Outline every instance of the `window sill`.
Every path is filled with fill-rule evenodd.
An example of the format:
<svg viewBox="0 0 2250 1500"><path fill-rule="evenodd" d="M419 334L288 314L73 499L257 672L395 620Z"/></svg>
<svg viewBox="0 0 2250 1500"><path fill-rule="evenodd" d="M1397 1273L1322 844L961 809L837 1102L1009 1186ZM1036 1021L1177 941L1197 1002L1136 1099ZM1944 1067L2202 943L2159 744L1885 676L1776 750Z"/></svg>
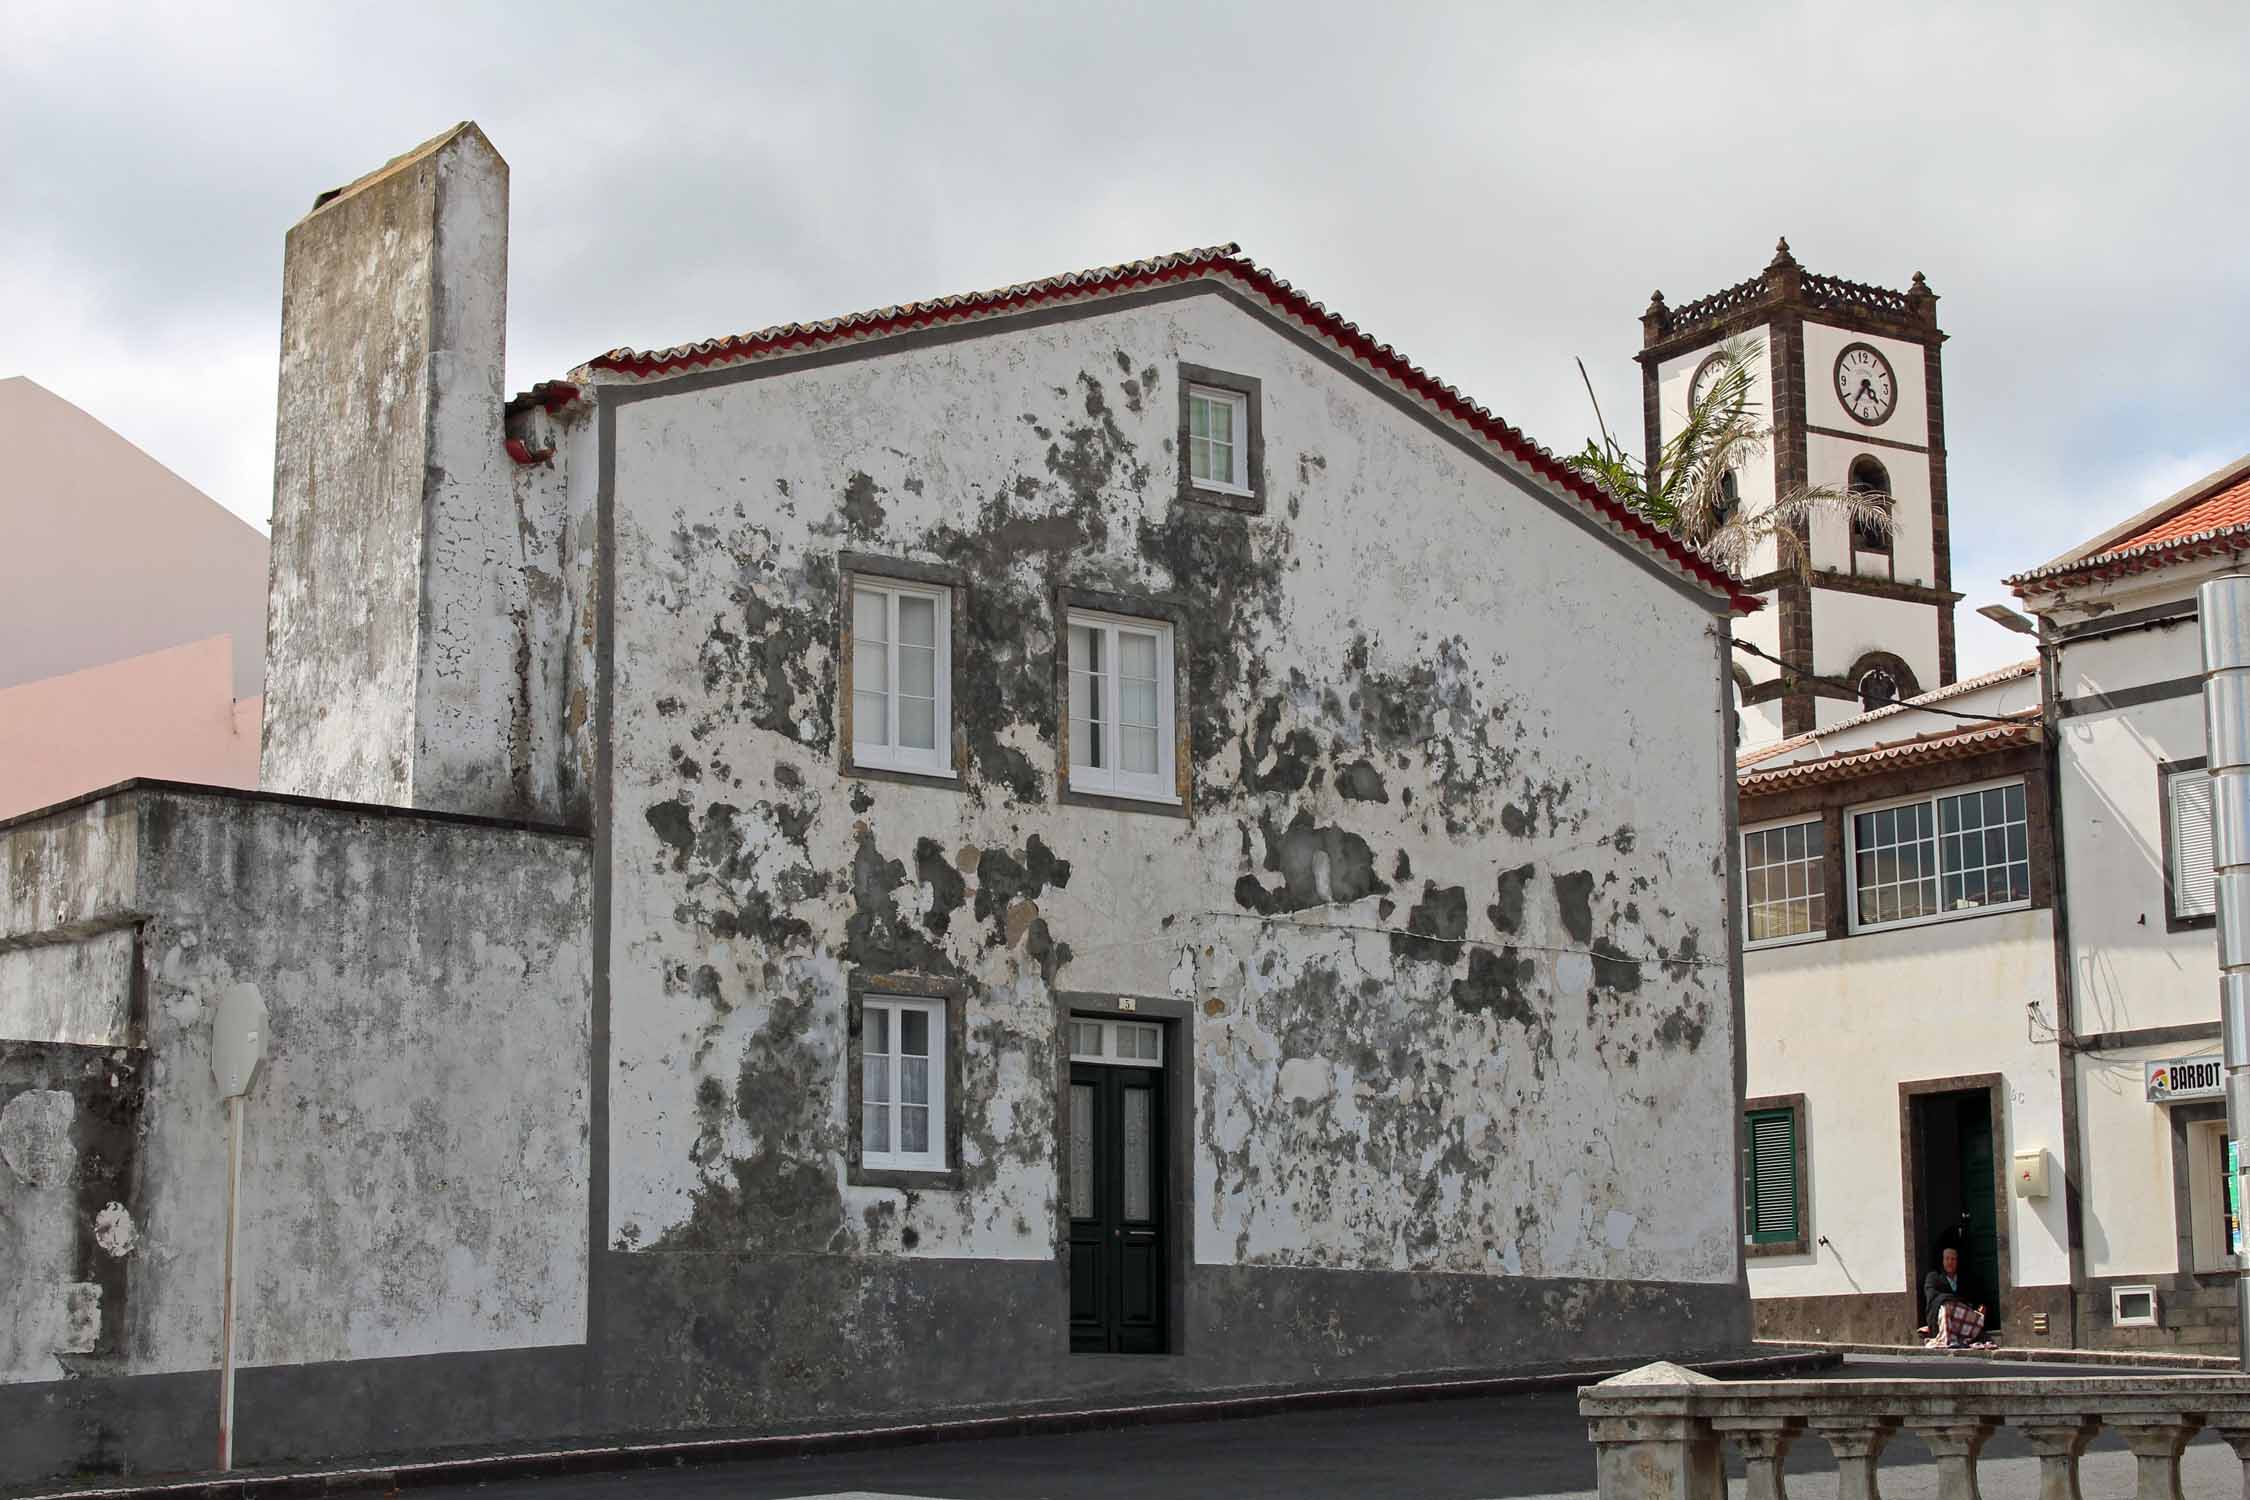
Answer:
<svg viewBox="0 0 2250 1500"><path fill-rule="evenodd" d="M1136 812L1185 819L1189 817L1188 809L1182 800L1175 797L1157 798L1104 791L1082 791L1065 783L1059 798L1064 804L1124 812Z"/></svg>
<svg viewBox="0 0 2250 1500"><path fill-rule="evenodd" d="M1745 953L1792 947L1826 940L1829 934L1823 929L1781 937L1746 941L1744 945Z"/></svg>
<svg viewBox="0 0 2250 1500"><path fill-rule="evenodd" d="M1849 929L1850 935L1856 936L1928 926L1936 924L2018 912L2034 909L2033 901L2025 901L1983 906L1938 913L1926 916L1887 922L1867 923L1853 922Z"/></svg>
<svg viewBox="0 0 2250 1500"><path fill-rule="evenodd" d="M1222 487L1199 481L1191 481L1182 490L1183 497L1192 501L1239 512L1262 513L1264 507L1261 496L1254 490Z"/></svg>
<svg viewBox="0 0 2250 1500"><path fill-rule="evenodd" d="M847 1168L847 1185L853 1186L921 1191L959 1190L962 1185L959 1168L938 1169L889 1166L869 1166L854 1164Z"/></svg>
<svg viewBox="0 0 2250 1500"><path fill-rule="evenodd" d="M1759 1243L1745 1243L1742 1248L1745 1259L1807 1255L1811 1252L1808 1238L1800 1236L1790 1240Z"/></svg>
<svg viewBox="0 0 2250 1500"><path fill-rule="evenodd" d="M914 769L862 764L855 760L843 766L843 773L848 777L951 790L958 790L962 786L959 774L956 770Z"/></svg>

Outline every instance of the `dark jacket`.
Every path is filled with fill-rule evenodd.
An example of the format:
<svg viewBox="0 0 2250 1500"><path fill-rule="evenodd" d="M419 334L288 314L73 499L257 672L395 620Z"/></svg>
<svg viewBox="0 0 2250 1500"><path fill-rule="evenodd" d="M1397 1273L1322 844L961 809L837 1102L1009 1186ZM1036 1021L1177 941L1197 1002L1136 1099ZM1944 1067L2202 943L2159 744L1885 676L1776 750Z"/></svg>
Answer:
<svg viewBox="0 0 2250 1500"><path fill-rule="evenodd" d="M1925 1325L1935 1330L1940 1322L1942 1303L1949 1300L1959 1300L1975 1305L1969 1294L1965 1278L1957 1276L1950 1282L1942 1270L1934 1269L1925 1276L1922 1287Z"/></svg>

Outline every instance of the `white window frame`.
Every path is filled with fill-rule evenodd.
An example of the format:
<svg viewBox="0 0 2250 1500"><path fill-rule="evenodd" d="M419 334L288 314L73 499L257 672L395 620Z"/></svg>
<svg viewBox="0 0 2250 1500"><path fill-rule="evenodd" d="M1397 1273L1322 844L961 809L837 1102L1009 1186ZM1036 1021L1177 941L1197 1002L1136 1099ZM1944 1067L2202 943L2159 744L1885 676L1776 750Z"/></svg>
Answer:
<svg viewBox="0 0 2250 1500"><path fill-rule="evenodd" d="M1826 839L1826 823L1824 814L1817 813L1810 817L1800 815L1763 821L1740 829L1740 896L1745 950L1784 947L1819 941L1827 937L1827 910L1834 895L1825 889ZM1751 923L1750 919L1748 841L1752 835L1796 826L1810 826L1820 829L1823 846L1822 858L1814 863L1822 869L1823 883L1821 901L1824 909L1821 922L1806 933L1754 940L1750 937Z"/></svg>
<svg viewBox="0 0 2250 1500"><path fill-rule="evenodd" d="M945 587L905 583L878 574L851 574L852 597L849 603L855 654L857 642L857 595L864 590L885 598L887 659L886 678L885 741L874 743L863 738L863 726L855 704L852 719L852 765L954 779L950 717L951 652L950 648L951 590ZM899 600L908 597L930 600L934 607L934 748L927 750L897 745L898 716ZM854 680L853 693L865 690Z"/></svg>
<svg viewBox="0 0 2250 1500"><path fill-rule="evenodd" d="M2112 1327L2160 1327L2160 1307L2156 1285L2151 1283L2115 1285L2111 1288ZM2147 1297L2147 1312L2136 1316L2124 1316L2122 1304L2126 1297Z"/></svg>
<svg viewBox="0 0 2250 1500"><path fill-rule="evenodd" d="M2169 770L2163 774L2163 813L2168 825L2164 847L2169 864L2165 872L2168 916L2173 924L2195 922L2216 917L2216 872L2209 867L2194 871L2208 886L2208 903L2192 910L2182 909L2187 843L2183 838L2177 789L2184 780L2199 779L2205 786L2202 828L2199 845L2206 858L2213 850L2214 831L2207 820L2210 809L2209 771L2206 765Z"/></svg>
<svg viewBox="0 0 2250 1500"><path fill-rule="evenodd" d="M1859 911L1857 820L1861 815L1925 803L1932 804L1934 837L1940 860L1938 878L1941 901L1945 871L1942 860L1944 834L1937 820L1936 803L1947 798L2012 786L2024 787L2027 860L2027 878L2037 862L2029 858L2029 836L2031 816L2028 777L2016 775L1847 807L1842 814L1845 849L1846 914L1849 933L1890 931L2029 909L2033 904L2030 898L1957 910L1943 910L1919 917L1884 921L1862 922Z"/></svg>
<svg viewBox="0 0 2250 1500"><path fill-rule="evenodd" d="M861 1070L860 1166L864 1168L924 1172L948 1172L947 1027L949 1008L944 999L865 995L861 1001L861 1029L857 1065ZM926 1015L929 1041L928 1068L929 1150L917 1154L895 1148L901 1139L901 1069L895 1066L900 1057L901 1016L912 1011ZM872 1103L865 1098L865 1072L868 1056L869 1017L884 1013L890 1050L876 1055L890 1059L889 1099L877 1105L889 1111L888 1139L894 1143L893 1150L875 1151L867 1143L863 1111Z"/></svg>
<svg viewBox="0 0 2250 1500"><path fill-rule="evenodd" d="M1176 741L1178 735L1173 628L1169 621L1073 608L1065 610L1063 641L1065 692L1063 753L1071 792L1116 797L1177 806ZM1153 773L1127 772L1121 766L1117 637L1122 632L1153 636L1157 663L1157 770ZM1105 766L1080 766L1073 760L1069 726L1070 699L1078 669L1072 650L1071 630L1082 627L1102 632L1106 640L1101 725Z"/></svg>
<svg viewBox="0 0 2250 1500"><path fill-rule="evenodd" d="M1255 491L1242 480L1223 481L1194 476L1192 457L1192 404L1198 399L1228 405L1232 411L1231 429L1234 435L1229 445L1233 456L1232 472L1247 479L1249 456L1249 398L1247 393L1201 383L1190 383L1188 390L1191 412L1188 441L1191 451L1181 455L1181 460L1187 467L1190 484L1195 488L1240 497L1254 497Z"/></svg>
<svg viewBox="0 0 2250 1500"><path fill-rule="evenodd" d="M1101 1065L1159 1069L1164 1066L1163 1027L1160 1023L1074 1015L1068 1017L1070 1061ZM1147 1040L1153 1036L1153 1052L1148 1048ZM1128 1043L1132 1049L1129 1056L1126 1050Z"/></svg>

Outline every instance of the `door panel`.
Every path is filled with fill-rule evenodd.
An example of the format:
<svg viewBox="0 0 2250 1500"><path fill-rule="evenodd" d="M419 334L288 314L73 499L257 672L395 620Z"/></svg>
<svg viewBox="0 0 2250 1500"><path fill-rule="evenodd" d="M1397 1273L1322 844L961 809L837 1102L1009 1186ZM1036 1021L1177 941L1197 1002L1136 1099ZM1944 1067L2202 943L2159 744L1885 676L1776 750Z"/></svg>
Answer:
<svg viewBox="0 0 2250 1500"><path fill-rule="evenodd" d="M1160 1069L1073 1063L1070 1082L1069 1163L1071 1346L1074 1352L1158 1353L1166 1348L1167 1285L1164 1078Z"/></svg>

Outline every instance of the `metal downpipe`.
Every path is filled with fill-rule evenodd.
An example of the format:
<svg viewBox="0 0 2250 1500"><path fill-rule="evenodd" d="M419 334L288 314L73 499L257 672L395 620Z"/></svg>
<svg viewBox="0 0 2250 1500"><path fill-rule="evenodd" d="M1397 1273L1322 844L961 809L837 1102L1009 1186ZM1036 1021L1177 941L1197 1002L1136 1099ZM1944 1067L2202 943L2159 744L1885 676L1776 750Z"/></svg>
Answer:
<svg viewBox="0 0 2250 1500"><path fill-rule="evenodd" d="M2232 574L2203 583L2198 592L2204 675L2203 693L2216 881L2216 924L2228 1136L2243 1144L2250 1129L2250 575ZM2250 1255L2236 1253L2235 1265L2240 1363L2250 1372ZM2250 1151L2238 1143L2235 1203L2250 1207Z"/></svg>

